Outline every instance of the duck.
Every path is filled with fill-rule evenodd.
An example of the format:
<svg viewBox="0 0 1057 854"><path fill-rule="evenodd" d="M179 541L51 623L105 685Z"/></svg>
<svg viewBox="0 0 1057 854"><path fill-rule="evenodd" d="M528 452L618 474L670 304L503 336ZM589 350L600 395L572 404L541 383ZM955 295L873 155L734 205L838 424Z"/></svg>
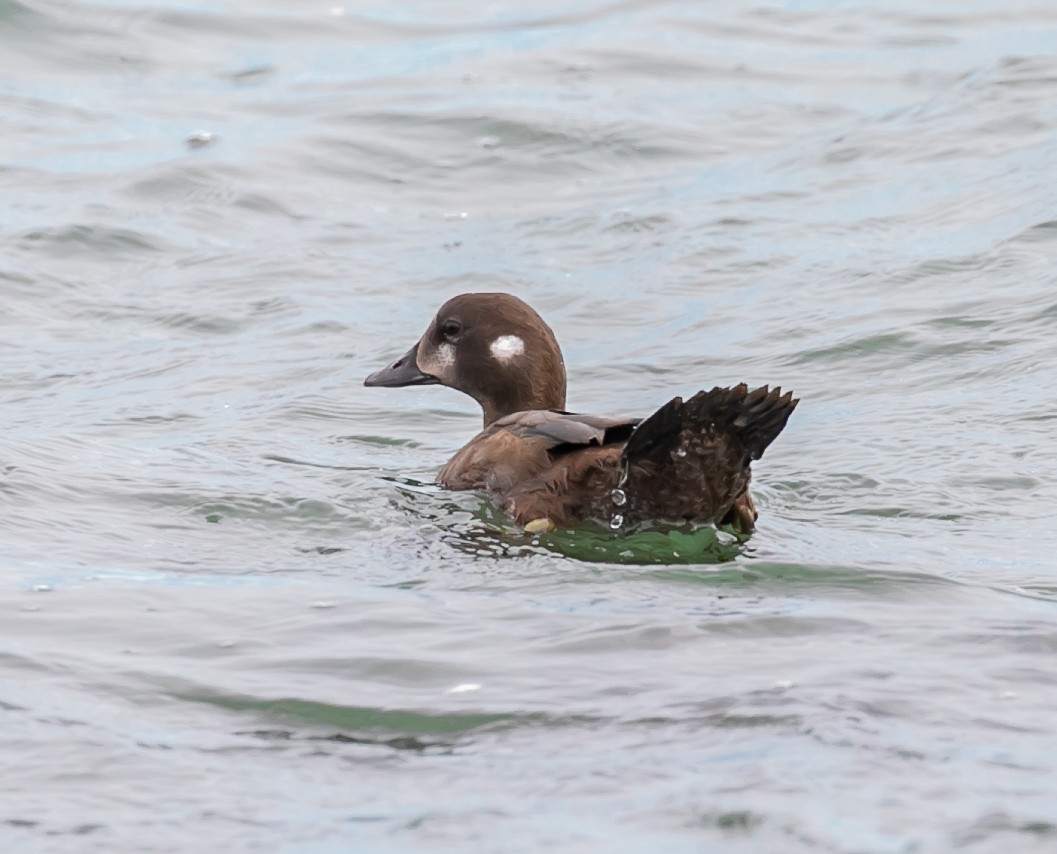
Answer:
<svg viewBox="0 0 1057 854"><path fill-rule="evenodd" d="M482 407L483 429L455 454L437 474L437 484L448 490L477 490L489 493L516 524L533 534L576 527L592 521L627 531L648 524L707 524L729 527L746 537L753 532L759 515L749 491L751 466L782 431L799 401L779 387L750 389L745 383L699 391L688 398L674 397L645 418L604 417L566 411L567 382L564 360L554 332L529 304L509 293L466 293L451 298L440 307L419 340L401 357L365 378L364 386L388 388L438 384L466 393Z"/></svg>

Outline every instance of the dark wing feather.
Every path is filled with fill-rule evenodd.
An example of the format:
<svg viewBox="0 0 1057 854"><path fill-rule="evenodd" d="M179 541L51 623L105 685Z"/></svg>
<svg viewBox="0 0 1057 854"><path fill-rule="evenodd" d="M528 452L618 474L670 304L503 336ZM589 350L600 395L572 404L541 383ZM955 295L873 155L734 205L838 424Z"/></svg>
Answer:
<svg viewBox="0 0 1057 854"><path fill-rule="evenodd" d="M697 425L698 430L710 430L736 441L744 451L747 461L759 459L767 447L781 432L798 402L790 392L783 395L780 388L771 389L765 386L750 392L744 383L732 388L717 388L699 392L685 402L679 396L667 403L642 422L632 435L624 449L624 456L630 460L647 457L657 449L673 444L688 425Z"/></svg>
<svg viewBox="0 0 1057 854"><path fill-rule="evenodd" d="M780 389L764 387L750 391L744 383L732 388L716 388L698 393L686 401L675 397L642 422L623 448L623 464L631 473L626 490L629 501L643 516L711 520L732 524L744 533L750 533L757 514L748 490L751 461L759 458L784 427L799 401Z"/></svg>

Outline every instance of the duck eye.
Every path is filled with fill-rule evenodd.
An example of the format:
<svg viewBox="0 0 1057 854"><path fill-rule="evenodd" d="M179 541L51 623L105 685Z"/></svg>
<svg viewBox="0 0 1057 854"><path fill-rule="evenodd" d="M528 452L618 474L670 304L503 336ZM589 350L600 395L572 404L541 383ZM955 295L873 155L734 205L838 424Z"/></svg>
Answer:
<svg viewBox="0 0 1057 854"><path fill-rule="evenodd" d="M448 319L443 324L441 328L444 335L449 338L454 338L461 332L462 328L461 323L454 319Z"/></svg>

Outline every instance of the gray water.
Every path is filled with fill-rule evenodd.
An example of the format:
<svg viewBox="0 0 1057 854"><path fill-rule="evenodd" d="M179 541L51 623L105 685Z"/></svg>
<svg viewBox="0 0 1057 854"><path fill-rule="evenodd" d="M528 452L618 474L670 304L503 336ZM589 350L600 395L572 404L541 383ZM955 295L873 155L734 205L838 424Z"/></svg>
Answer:
<svg viewBox="0 0 1057 854"><path fill-rule="evenodd" d="M1057 7L1049 0L718 2L327 3L1 0L0 22L0 841L7 852L669 851L794 852L1057 851ZM479 497L433 488L433 473L480 425L473 402L445 388L363 389L362 377L407 349L447 296L480 289L517 292L549 320L565 349L573 410L641 416L676 394L742 381L793 387L804 402L755 472L760 529L748 543L643 564L629 544L586 534L539 540L517 533Z"/></svg>

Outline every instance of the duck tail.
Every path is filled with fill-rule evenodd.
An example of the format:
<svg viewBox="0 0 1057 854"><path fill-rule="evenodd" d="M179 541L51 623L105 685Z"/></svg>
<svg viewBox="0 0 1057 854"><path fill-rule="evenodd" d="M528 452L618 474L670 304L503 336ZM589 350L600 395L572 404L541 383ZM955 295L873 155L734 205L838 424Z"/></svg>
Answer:
<svg viewBox="0 0 1057 854"><path fill-rule="evenodd" d="M637 426L625 445L621 457L621 475L617 486L623 490L629 519L681 519L732 525L743 534L752 533L757 514L748 489L751 477L750 461L758 459L781 432L799 401L789 392L763 387L750 391L744 383L734 387L700 391L685 402L680 398L672 399Z"/></svg>
<svg viewBox="0 0 1057 854"><path fill-rule="evenodd" d="M729 388L716 387L709 391L700 391L685 402L678 397L668 402L639 424L625 445L623 456L626 462L655 458L658 454L678 448L688 432L708 435L712 439L744 453L743 465L758 459L781 432L799 402L790 391L784 394L779 386L773 389L765 386L749 391L745 383Z"/></svg>

